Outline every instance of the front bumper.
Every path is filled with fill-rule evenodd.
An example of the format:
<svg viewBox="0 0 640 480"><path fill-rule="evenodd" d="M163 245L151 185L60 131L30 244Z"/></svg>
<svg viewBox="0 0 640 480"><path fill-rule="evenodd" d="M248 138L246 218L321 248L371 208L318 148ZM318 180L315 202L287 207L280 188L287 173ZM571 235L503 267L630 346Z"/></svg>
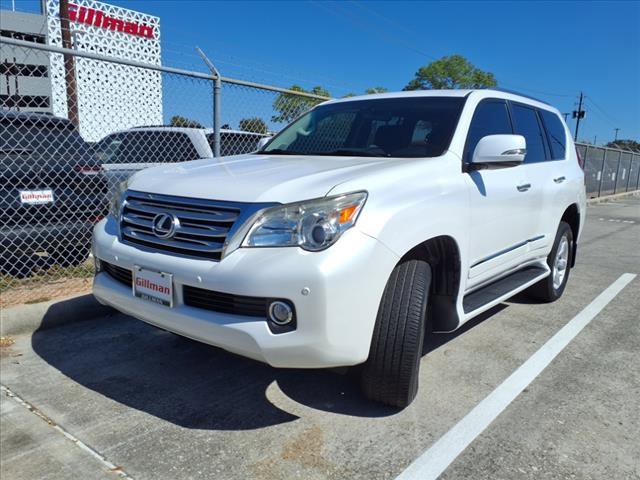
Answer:
<svg viewBox="0 0 640 480"><path fill-rule="evenodd" d="M243 248L236 250L219 262L181 257L142 250L118 241L116 221L109 217L98 224L94 230L94 255L102 260L130 270L136 265L174 274L174 308L169 308L133 297L131 288L115 280L106 273L97 273L94 282L94 295L101 302L153 325L214 346L279 367L314 368L355 365L367 359L378 307L387 280L399 258L378 241L353 228L347 231L335 245L322 252L309 252L296 248ZM296 304L297 330L276 335L270 331L265 318L217 313L183 304L182 289L186 285L238 295L272 298L285 298ZM306 296L302 292L304 288L310 290Z"/></svg>

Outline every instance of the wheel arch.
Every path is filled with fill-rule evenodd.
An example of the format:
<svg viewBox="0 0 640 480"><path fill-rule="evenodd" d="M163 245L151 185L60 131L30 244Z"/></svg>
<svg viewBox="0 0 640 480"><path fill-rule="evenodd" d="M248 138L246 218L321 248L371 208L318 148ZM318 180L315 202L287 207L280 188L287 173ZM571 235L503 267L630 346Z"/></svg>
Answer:
<svg viewBox="0 0 640 480"><path fill-rule="evenodd" d="M461 255L458 243L451 235L440 235L424 241L407 251L402 257L398 263L410 259L417 259L426 261L431 266L431 283L427 319L434 331L453 331L460 325L460 319L457 310L457 298L460 290L461 274Z"/></svg>
<svg viewBox="0 0 640 480"><path fill-rule="evenodd" d="M573 237L572 254L571 263L571 267L574 267L576 262L577 248L577 240L579 235L580 223L580 211L578 205L574 203L568 206L565 210L561 218L561 220L569 225L572 231Z"/></svg>

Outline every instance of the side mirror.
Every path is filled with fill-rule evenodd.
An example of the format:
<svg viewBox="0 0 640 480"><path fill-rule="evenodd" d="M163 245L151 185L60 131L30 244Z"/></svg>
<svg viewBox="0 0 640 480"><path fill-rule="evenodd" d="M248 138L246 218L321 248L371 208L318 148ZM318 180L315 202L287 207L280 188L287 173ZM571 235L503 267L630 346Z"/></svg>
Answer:
<svg viewBox="0 0 640 480"><path fill-rule="evenodd" d="M265 145L274 137L271 136L267 136L269 137L262 137L259 141L257 145L256 151L258 151L262 150Z"/></svg>
<svg viewBox="0 0 640 480"><path fill-rule="evenodd" d="M515 166L521 164L524 160L526 153L526 141L524 137L520 135L506 134L492 135L483 137L478 143L474 151L471 163L475 165Z"/></svg>

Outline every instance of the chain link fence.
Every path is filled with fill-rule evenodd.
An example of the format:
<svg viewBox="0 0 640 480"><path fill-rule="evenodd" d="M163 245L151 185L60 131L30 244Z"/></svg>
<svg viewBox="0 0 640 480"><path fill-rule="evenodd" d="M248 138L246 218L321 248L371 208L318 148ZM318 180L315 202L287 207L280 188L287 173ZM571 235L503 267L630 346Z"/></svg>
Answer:
<svg viewBox="0 0 640 480"><path fill-rule="evenodd" d="M217 150L223 157L255 151L261 138L271 135L325 98L305 93L218 76L211 64L209 73L195 72L107 57L98 52L78 52L54 46L2 38L0 46L0 308L84 292L90 288L93 271L90 250L92 226L107 213L112 190L121 182L137 171L154 165L214 157ZM592 197L639 189L640 154L580 144L576 147L585 161L587 192ZM64 64L64 74L51 75L52 69Z"/></svg>
<svg viewBox="0 0 640 480"><path fill-rule="evenodd" d="M229 79L220 78L220 96L215 98L216 75L108 58L94 52L76 52L45 44L32 45L20 40L1 38L0 48L0 308L84 292L90 288L93 272L90 250L92 226L107 213L112 191L121 182L137 171L154 165L214 157L218 137L220 155L227 156L255 151L261 138L270 136L291 120L325 98ZM65 75L52 75L52 69L65 65ZM65 85L51 85L60 80Z"/></svg>

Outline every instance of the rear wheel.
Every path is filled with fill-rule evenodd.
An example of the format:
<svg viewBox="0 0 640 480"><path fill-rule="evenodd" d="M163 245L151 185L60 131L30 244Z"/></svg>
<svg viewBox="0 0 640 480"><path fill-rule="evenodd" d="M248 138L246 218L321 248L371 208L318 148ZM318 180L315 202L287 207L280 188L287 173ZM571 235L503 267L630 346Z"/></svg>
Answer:
<svg viewBox="0 0 640 480"><path fill-rule="evenodd" d="M562 296L568 280L571 267L571 262L573 251L573 234L570 226L566 222L561 222L558 229L552 250L547 258L547 263L552 273L547 277L529 288L526 293L531 297L544 302L553 302Z"/></svg>
<svg viewBox="0 0 640 480"><path fill-rule="evenodd" d="M425 333L426 314L431 276L431 270L429 264L423 261L414 259L405 261L398 265L392 273L384 291L377 317L372 340L369 357L362 369L361 380L363 392L369 399L401 408L408 406L417 395L419 376L419 365Z"/></svg>

